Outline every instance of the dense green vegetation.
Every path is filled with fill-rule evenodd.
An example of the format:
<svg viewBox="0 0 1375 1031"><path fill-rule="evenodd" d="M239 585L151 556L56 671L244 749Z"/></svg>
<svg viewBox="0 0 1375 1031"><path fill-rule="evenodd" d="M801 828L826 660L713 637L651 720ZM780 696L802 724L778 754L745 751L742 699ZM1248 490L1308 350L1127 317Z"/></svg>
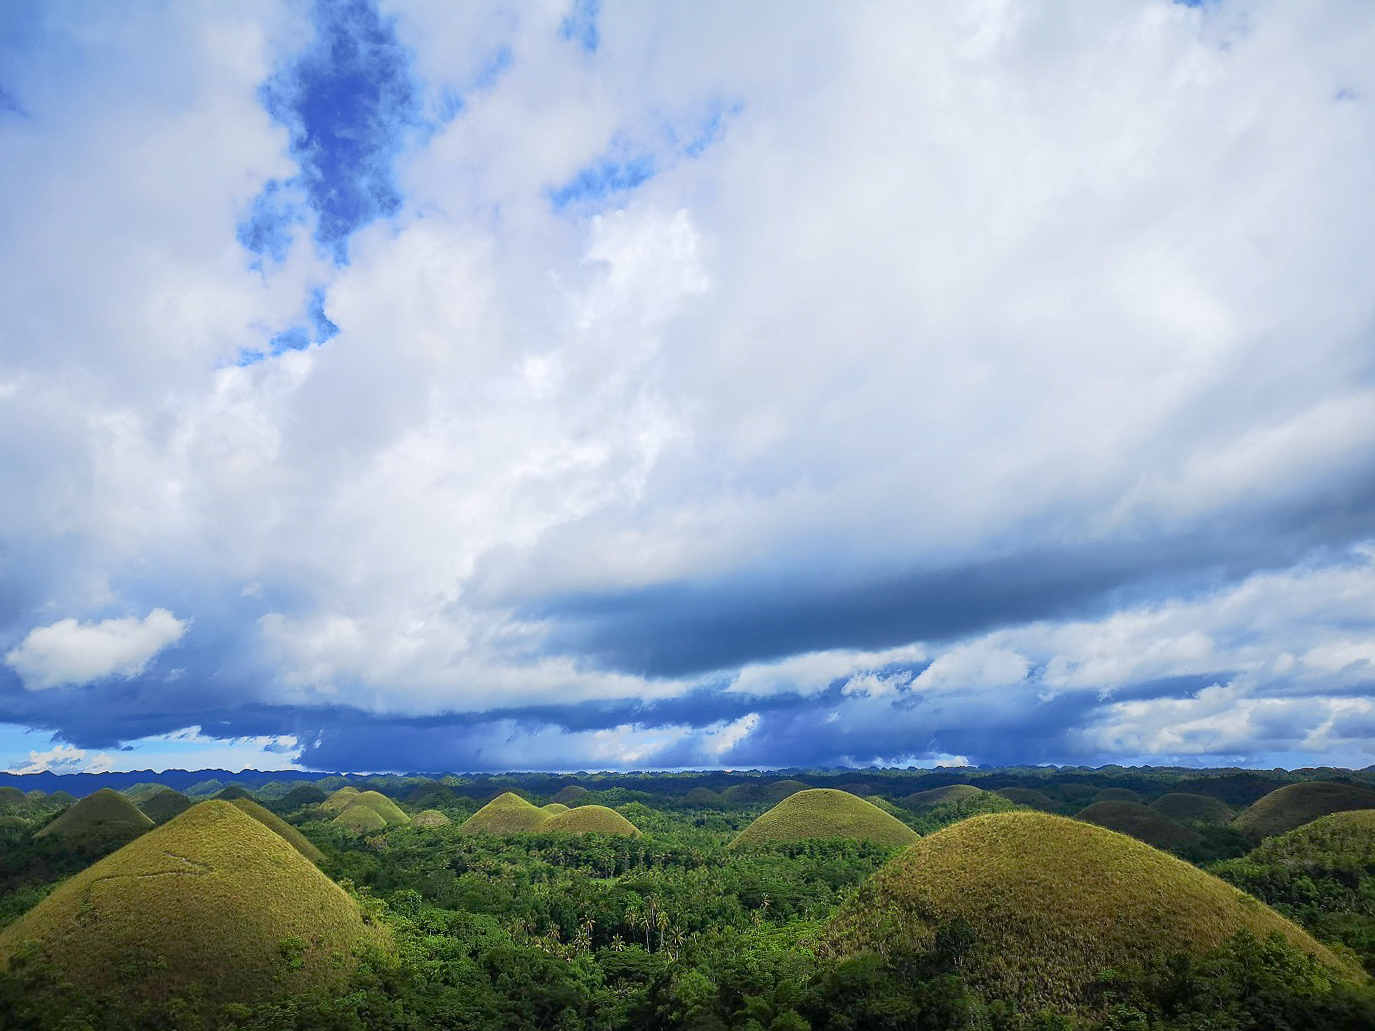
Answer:
<svg viewBox="0 0 1375 1031"><path fill-rule="evenodd" d="M1187 812L1243 805L1303 776L1269 772L1006 770L661 774L412 778L328 778L312 785L247 781L258 801L208 802L154 830L63 838L37 835L72 799L7 795L0 832L0 983L0 1026L9 1031L419 1031L473 1029L615 1031L1225 1031L1375 1029L1375 992L1358 970L1375 966L1375 811L1325 817L1258 846L1235 828L1191 820L1203 839L1165 852L1084 822L1040 814L1005 796L1074 814L1095 802L1133 806L1125 791L1147 802L1153 820L1188 794ZM842 811L898 827L902 839L849 840L821 818ZM244 872L218 895L190 898L206 876L195 864ZM798 836L731 847L748 827L767 828L773 815ZM210 807L234 810L214 831L207 820L175 842L163 836ZM1368 774L1309 770L1307 779L1371 784ZM204 799L225 789L228 779L198 783L186 793ZM101 957L99 977L63 952ZM194 934L176 930L180 912L205 925ZM146 783L129 789L146 804L160 789ZM352 927L341 946L319 925ZM234 849L249 834L254 860ZM374 795L396 810L389 825ZM316 849L318 870L300 854Z"/></svg>

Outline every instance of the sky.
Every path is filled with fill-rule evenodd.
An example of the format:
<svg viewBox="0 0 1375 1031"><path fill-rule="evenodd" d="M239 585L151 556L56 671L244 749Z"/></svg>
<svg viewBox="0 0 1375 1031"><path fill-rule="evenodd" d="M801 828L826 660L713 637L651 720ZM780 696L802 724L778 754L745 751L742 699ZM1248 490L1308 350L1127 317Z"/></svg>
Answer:
<svg viewBox="0 0 1375 1031"><path fill-rule="evenodd" d="M6 1L0 27L0 768L21 772L184 768L459 771L1056 763L1362 767L1375 760L1375 7L1363 0L892 3L368 0Z"/></svg>

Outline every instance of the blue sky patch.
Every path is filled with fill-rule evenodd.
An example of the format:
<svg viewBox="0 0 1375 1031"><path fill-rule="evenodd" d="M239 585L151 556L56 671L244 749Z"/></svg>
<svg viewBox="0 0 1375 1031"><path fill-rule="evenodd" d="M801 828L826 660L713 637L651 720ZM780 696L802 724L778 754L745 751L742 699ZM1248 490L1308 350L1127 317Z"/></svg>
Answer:
<svg viewBox="0 0 1375 1031"><path fill-rule="evenodd" d="M382 18L369 0L318 0L312 11L316 34L311 46L266 82L259 91L264 108L290 133L290 152L301 168L300 183L316 218L315 240L339 265L347 264L347 242L352 233L378 218L396 214L403 201L393 175L393 162L419 121L419 91L411 70L411 55L397 40L392 22Z"/></svg>
<svg viewBox="0 0 1375 1031"><path fill-rule="evenodd" d="M587 53L595 53L600 45L600 35L597 23L597 18L600 11L600 0L574 0L572 11L563 19L560 32L563 38L574 43Z"/></svg>
<svg viewBox="0 0 1375 1031"><path fill-rule="evenodd" d="M294 237L294 229L308 221L299 180L282 181L270 179L255 199L249 215L238 227L237 238L244 247L261 258L265 257L279 263L285 260Z"/></svg>
<svg viewBox="0 0 1375 1031"><path fill-rule="evenodd" d="M555 211L562 212L574 205L603 200L615 194L633 190L652 177L656 171L656 163L651 155L642 155L624 160L604 160L580 170L565 184L548 192L549 199Z"/></svg>

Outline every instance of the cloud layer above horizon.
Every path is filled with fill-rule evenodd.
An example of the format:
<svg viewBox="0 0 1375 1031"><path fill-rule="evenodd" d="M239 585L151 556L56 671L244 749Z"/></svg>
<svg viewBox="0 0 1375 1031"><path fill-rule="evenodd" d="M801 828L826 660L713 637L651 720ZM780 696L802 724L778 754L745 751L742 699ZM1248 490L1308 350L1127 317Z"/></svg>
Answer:
<svg viewBox="0 0 1375 1031"><path fill-rule="evenodd" d="M1045 762L1306 765L1375 763L1375 117L1375 10L1367 4L1128 0L1064 7L1020 3L811 5L237 1L209 6L21 2L0 11L0 656L0 768L131 768L183 754L261 768L464 770Z"/></svg>

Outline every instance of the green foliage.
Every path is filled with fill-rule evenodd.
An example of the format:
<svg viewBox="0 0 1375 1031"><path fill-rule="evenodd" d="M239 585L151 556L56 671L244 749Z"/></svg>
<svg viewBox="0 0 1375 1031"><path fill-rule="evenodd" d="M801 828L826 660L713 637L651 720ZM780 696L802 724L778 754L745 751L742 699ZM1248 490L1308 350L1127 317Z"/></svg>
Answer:
<svg viewBox="0 0 1375 1031"><path fill-rule="evenodd" d="M811 838L845 838L870 842L889 847L905 845L917 840L917 833L897 819L866 800L835 789L808 789L791 795L757 819L734 839L730 848L754 848L777 842L805 840Z"/></svg>
<svg viewBox="0 0 1375 1031"><path fill-rule="evenodd" d="M150 792L137 803L138 808L156 824L163 824L190 808L194 804L190 798L180 792L167 788L159 787L154 791Z"/></svg>

